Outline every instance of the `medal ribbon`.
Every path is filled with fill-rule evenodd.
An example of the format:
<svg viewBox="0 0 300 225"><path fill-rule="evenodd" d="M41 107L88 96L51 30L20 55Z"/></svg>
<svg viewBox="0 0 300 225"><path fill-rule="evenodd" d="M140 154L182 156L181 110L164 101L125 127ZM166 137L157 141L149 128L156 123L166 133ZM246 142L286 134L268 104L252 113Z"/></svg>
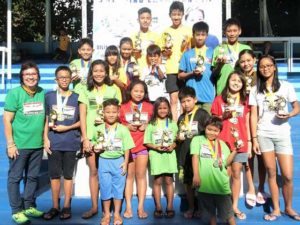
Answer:
<svg viewBox="0 0 300 225"><path fill-rule="evenodd" d="M138 104L137 105L132 102L131 103L131 112L134 113L135 112L134 108L135 109L136 106L141 114L142 111L142 105L143 107L142 102Z"/></svg>
<svg viewBox="0 0 300 225"><path fill-rule="evenodd" d="M105 135L105 140L108 140L109 142L109 146L112 146L113 145L116 134L117 128L117 124L115 124L110 127L106 127L105 125L105 132L104 137Z"/></svg>
<svg viewBox="0 0 300 225"><path fill-rule="evenodd" d="M159 128L163 128L163 130L166 128L168 128L169 123L169 119L167 118L165 121L165 126L163 127L163 125L162 125L164 121L164 120L159 119L157 120L158 126Z"/></svg>
<svg viewBox="0 0 300 225"><path fill-rule="evenodd" d="M238 58L238 55L239 43L236 43L236 46L231 47L233 48L229 47L229 45L227 42L227 47L230 58L232 62L232 64L235 64Z"/></svg>
<svg viewBox="0 0 300 225"><path fill-rule="evenodd" d="M89 60L87 64L85 62L82 58L81 60L81 70L82 68L81 78L84 80L88 79L87 78L88 72L91 64L91 60Z"/></svg>
<svg viewBox="0 0 300 225"><path fill-rule="evenodd" d="M208 140L209 145L209 149L212 155L213 159L218 159L219 163L219 165L222 164L222 155L220 142L217 138L215 141L215 143L213 141ZM215 144L216 143L217 143L217 150Z"/></svg>
<svg viewBox="0 0 300 225"><path fill-rule="evenodd" d="M97 88L94 88L93 91L96 99L97 105L101 105L102 104L104 99L104 95L106 91L106 84L103 84L98 92Z"/></svg>
<svg viewBox="0 0 300 225"><path fill-rule="evenodd" d="M191 113L188 114L188 113L186 113L184 119L184 123L188 129L189 132L191 132L192 127L192 123L194 119L195 114L198 109L198 106L195 106ZM189 114L191 115L191 117L189 120Z"/></svg>
<svg viewBox="0 0 300 225"><path fill-rule="evenodd" d="M62 100L63 96L59 93L59 91L58 89L56 94L57 106L57 113L61 115L62 115L65 107L67 103L68 99L71 94L71 93L72 92L68 91L63 101Z"/></svg>

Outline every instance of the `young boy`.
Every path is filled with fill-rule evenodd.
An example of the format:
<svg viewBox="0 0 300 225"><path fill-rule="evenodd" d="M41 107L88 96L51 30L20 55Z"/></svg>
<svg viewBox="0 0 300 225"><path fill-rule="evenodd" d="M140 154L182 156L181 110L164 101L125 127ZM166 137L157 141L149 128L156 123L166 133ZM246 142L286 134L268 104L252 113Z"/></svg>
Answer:
<svg viewBox="0 0 300 225"><path fill-rule="evenodd" d="M73 185L73 176L76 159L76 151L80 149L81 142L79 128L80 126L79 117L78 94L74 93L69 90L69 85L71 82L71 70L66 66L59 66L55 72L56 81L58 85L58 90L49 92L46 95L45 101L46 107L46 119L44 133L44 148L48 154L48 161L49 175L51 180L52 200L53 204L51 209L43 216L45 220L51 220L60 213L60 219L67 219L71 218L71 200ZM61 182L60 181L62 174L64 178L63 186L64 186L65 199L62 211L60 211L59 199Z"/></svg>
<svg viewBox="0 0 300 225"><path fill-rule="evenodd" d="M171 109L174 121L177 121L178 117L178 92L181 87L184 86L184 82L178 80L178 74L179 62L183 52L190 47L191 39L191 29L181 24L184 14L184 7L183 3L178 1L174 1L170 6L169 11L169 15L172 21L172 25L164 30L161 40L162 50L162 54L166 64L166 75L167 73L166 88L167 91L170 95L170 99Z"/></svg>
<svg viewBox="0 0 300 225"><path fill-rule="evenodd" d="M237 19L231 18L225 22L224 31L227 41L225 44L222 44L215 48L213 56L212 66L214 81L216 85L216 89L217 95L220 95L225 86L229 75L234 69L236 63L238 59L238 56L241 51L245 49L252 49L247 45L245 45L238 42L238 38L241 33L241 24Z"/></svg>
<svg viewBox="0 0 300 225"><path fill-rule="evenodd" d="M186 80L186 85L194 88L196 92L197 102L198 100L198 106L204 109L210 113L211 105L214 99L215 95L215 91L213 83L211 79L211 70L210 70L213 52L213 49L209 48L204 44L208 36L208 32L209 28L205 22L198 22L193 25L193 36L195 43L195 48L192 49L185 52L184 53L180 61L178 78Z"/></svg>
<svg viewBox="0 0 300 225"><path fill-rule="evenodd" d="M142 71L140 79L144 81L148 87L149 99L152 103L153 102L159 97L168 97L168 94L166 92L165 85L166 73L164 65L161 64L161 50L159 46L154 44L150 45L147 49L147 65L146 67L142 69Z"/></svg>
<svg viewBox="0 0 300 225"><path fill-rule="evenodd" d="M227 173L226 167L230 165L236 153L236 150L231 153L227 145L222 141L217 138L222 128L222 120L217 117L211 117L206 124L205 129L205 135L197 136L192 139L191 146L192 163L194 176L193 177L193 185L198 188L199 205L202 213L202 219L203 221L212 225L217 225L216 211L218 217L222 220L232 225L236 224L232 207L230 183L230 179Z"/></svg>
<svg viewBox="0 0 300 225"><path fill-rule="evenodd" d="M152 20L152 16L151 11L148 7L143 7L138 10L138 20L140 28L140 30L132 35L131 38L133 42L133 54L140 68L142 68L147 67L146 54L146 50L149 45L154 44L158 44L159 42L159 36L158 34L154 32L149 30Z"/></svg>
<svg viewBox="0 0 300 225"><path fill-rule="evenodd" d="M119 114L119 103L117 99L109 99L103 102L103 111L105 123L95 127L94 136L93 135L94 151L99 153L99 174L100 192L103 203L104 210L103 208L104 215L101 221L101 225L106 225L110 224L110 211L111 199L113 199L114 205L114 220L113 224L122 224L123 222L120 213L123 196L124 192L127 168L129 157L129 150L135 146L130 134L129 129L118 122Z"/></svg>
<svg viewBox="0 0 300 225"><path fill-rule="evenodd" d="M86 85L89 68L91 64L93 51L93 41L87 38L84 38L80 40L78 50L78 54L80 58L78 59L73 60L70 64L70 68L72 72L72 80L73 84L74 92L79 94L82 88Z"/></svg>
<svg viewBox="0 0 300 225"><path fill-rule="evenodd" d="M178 122L179 132L177 138L179 142L178 151L179 177L180 180L184 183L186 191L186 195L188 203L188 210L184 213L184 217L190 219L194 216L197 217L199 216L199 212L195 210L194 197L194 192L192 186L193 171L192 170L192 161L190 153L190 143L193 136L201 134L204 130L204 125L209 117L209 113L196 105L197 101L195 90L191 87L183 87L179 92L179 97L181 104L184 113L179 117Z"/></svg>

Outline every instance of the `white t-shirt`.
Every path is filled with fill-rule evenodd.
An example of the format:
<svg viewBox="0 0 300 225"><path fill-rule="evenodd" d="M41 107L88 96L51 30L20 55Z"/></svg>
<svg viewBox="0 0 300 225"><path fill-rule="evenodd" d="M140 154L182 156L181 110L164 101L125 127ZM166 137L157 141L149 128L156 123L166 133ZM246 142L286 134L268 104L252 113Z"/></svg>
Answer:
<svg viewBox="0 0 300 225"><path fill-rule="evenodd" d="M149 99L150 101L154 101L159 97L168 97L168 92L167 94L165 85L166 75L166 70L164 66L163 65L159 65L159 67L164 74L165 78L163 80L159 80L158 75L156 70L155 73L156 74L150 74L151 72L151 68L149 67L144 68L142 71L142 73L140 79L144 81L147 85L148 89Z"/></svg>
<svg viewBox="0 0 300 225"><path fill-rule="evenodd" d="M269 137L273 137L277 138L290 136L290 126L287 119L280 119L276 117L276 112L270 107L270 103L269 99L265 93L257 93L257 89L256 86L251 89L249 97L249 106L258 106L258 114L257 135L262 136ZM280 81L281 86L277 92L273 93L273 98L284 97L287 102L293 102L297 101L297 96L294 88L292 84L291 84L286 81ZM287 103L283 111L288 112L288 105Z"/></svg>

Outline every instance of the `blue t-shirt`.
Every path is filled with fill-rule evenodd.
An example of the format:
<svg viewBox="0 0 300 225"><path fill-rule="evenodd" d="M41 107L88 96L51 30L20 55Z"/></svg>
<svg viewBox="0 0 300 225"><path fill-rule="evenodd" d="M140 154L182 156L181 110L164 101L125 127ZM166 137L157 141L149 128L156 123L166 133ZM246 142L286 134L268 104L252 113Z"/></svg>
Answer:
<svg viewBox="0 0 300 225"><path fill-rule="evenodd" d="M65 132L56 132L51 129L49 129L48 137L50 141L50 149L53 151L76 151L80 149L80 133L79 129L75 129L69 130ZM54 125L64 125L69 126L79 121L79 112L78 97L79 95L73 92L69 97L67 102L64 108L63 115L64 121L56 121ZM46 103L46 115L49 116L51 109L57 109L57 91L51 91L46 94L45 105ZM62 97L62 102L64 101L64 97Z"/></svg>
<svg viewBox="0 0 300 225"><path fill-rule="evenodd" d="M209 48L208 47L206 51L205 66L205 70L202 75L196 76L191 76L186 79L186 85L194 88L196 92L196 95L198 102L207 103L212 103L214 99L215 95L215 89L212 81L211 70L210 71L213 53L213 49ZM179 70L181 71L188 72L186 73L191 72L195 69L196 65L196 53L194 48L185 52L184 53L180 61Z"/></svg>

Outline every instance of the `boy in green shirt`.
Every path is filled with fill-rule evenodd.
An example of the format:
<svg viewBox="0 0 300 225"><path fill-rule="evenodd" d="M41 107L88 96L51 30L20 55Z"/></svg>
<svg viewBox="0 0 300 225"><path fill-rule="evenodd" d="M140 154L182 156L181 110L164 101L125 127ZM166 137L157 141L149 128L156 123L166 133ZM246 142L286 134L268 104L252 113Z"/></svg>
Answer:
<svg viewBox="0 0 300 225"><path fill-rule="evenodd" d="M241 24L237 19L231 18L225 22L224 33L227 39L227 42L216 47L213 54L212 67L214 80L216 85L216 91L217 95L220 95L225 86L229 75L234 69L236 63L238 59L238 56L241 51L245 49L251 49L249 45L242 44L238 42L239 35L241 34Z"/></svg>
<svg viewBox="0 0 300 225"><path fill-rule="evenodd" d="M222 141L217 138L222 128L222 120L217 117L211 117L205 127L205 135L197 136L192 139L191 145L191 149L193 172L193 183L194 187L198 188L199 206L202 212L204 222L208 222L212 225L217 225L217 216L223 221L225 221L231 225L235 225L234 212L233 214L231 195L230 182L230 178L227 172L227 168L231 163L236 154L236 150L231 153L227 145ZM216 210L218 214L216 216Z"/></svg>
<svg viewBox="0 0 300 225"><path fill-rule="evenodd" d="M99 154L99 175L101 199L102 199L104 208L104 215L101 221L101 224L110 224L110 210L111 200L113 197L114 205L114 224L122 224L123 222L120 215L121 207L125 185L127 168L129 157L129 150L135 146L129 131L128 128L118 122L119 114L119 107L117 99L109 99L103 102L103 111L105 123L95 127L93 139L94 148L94 152Z"/></svg>

